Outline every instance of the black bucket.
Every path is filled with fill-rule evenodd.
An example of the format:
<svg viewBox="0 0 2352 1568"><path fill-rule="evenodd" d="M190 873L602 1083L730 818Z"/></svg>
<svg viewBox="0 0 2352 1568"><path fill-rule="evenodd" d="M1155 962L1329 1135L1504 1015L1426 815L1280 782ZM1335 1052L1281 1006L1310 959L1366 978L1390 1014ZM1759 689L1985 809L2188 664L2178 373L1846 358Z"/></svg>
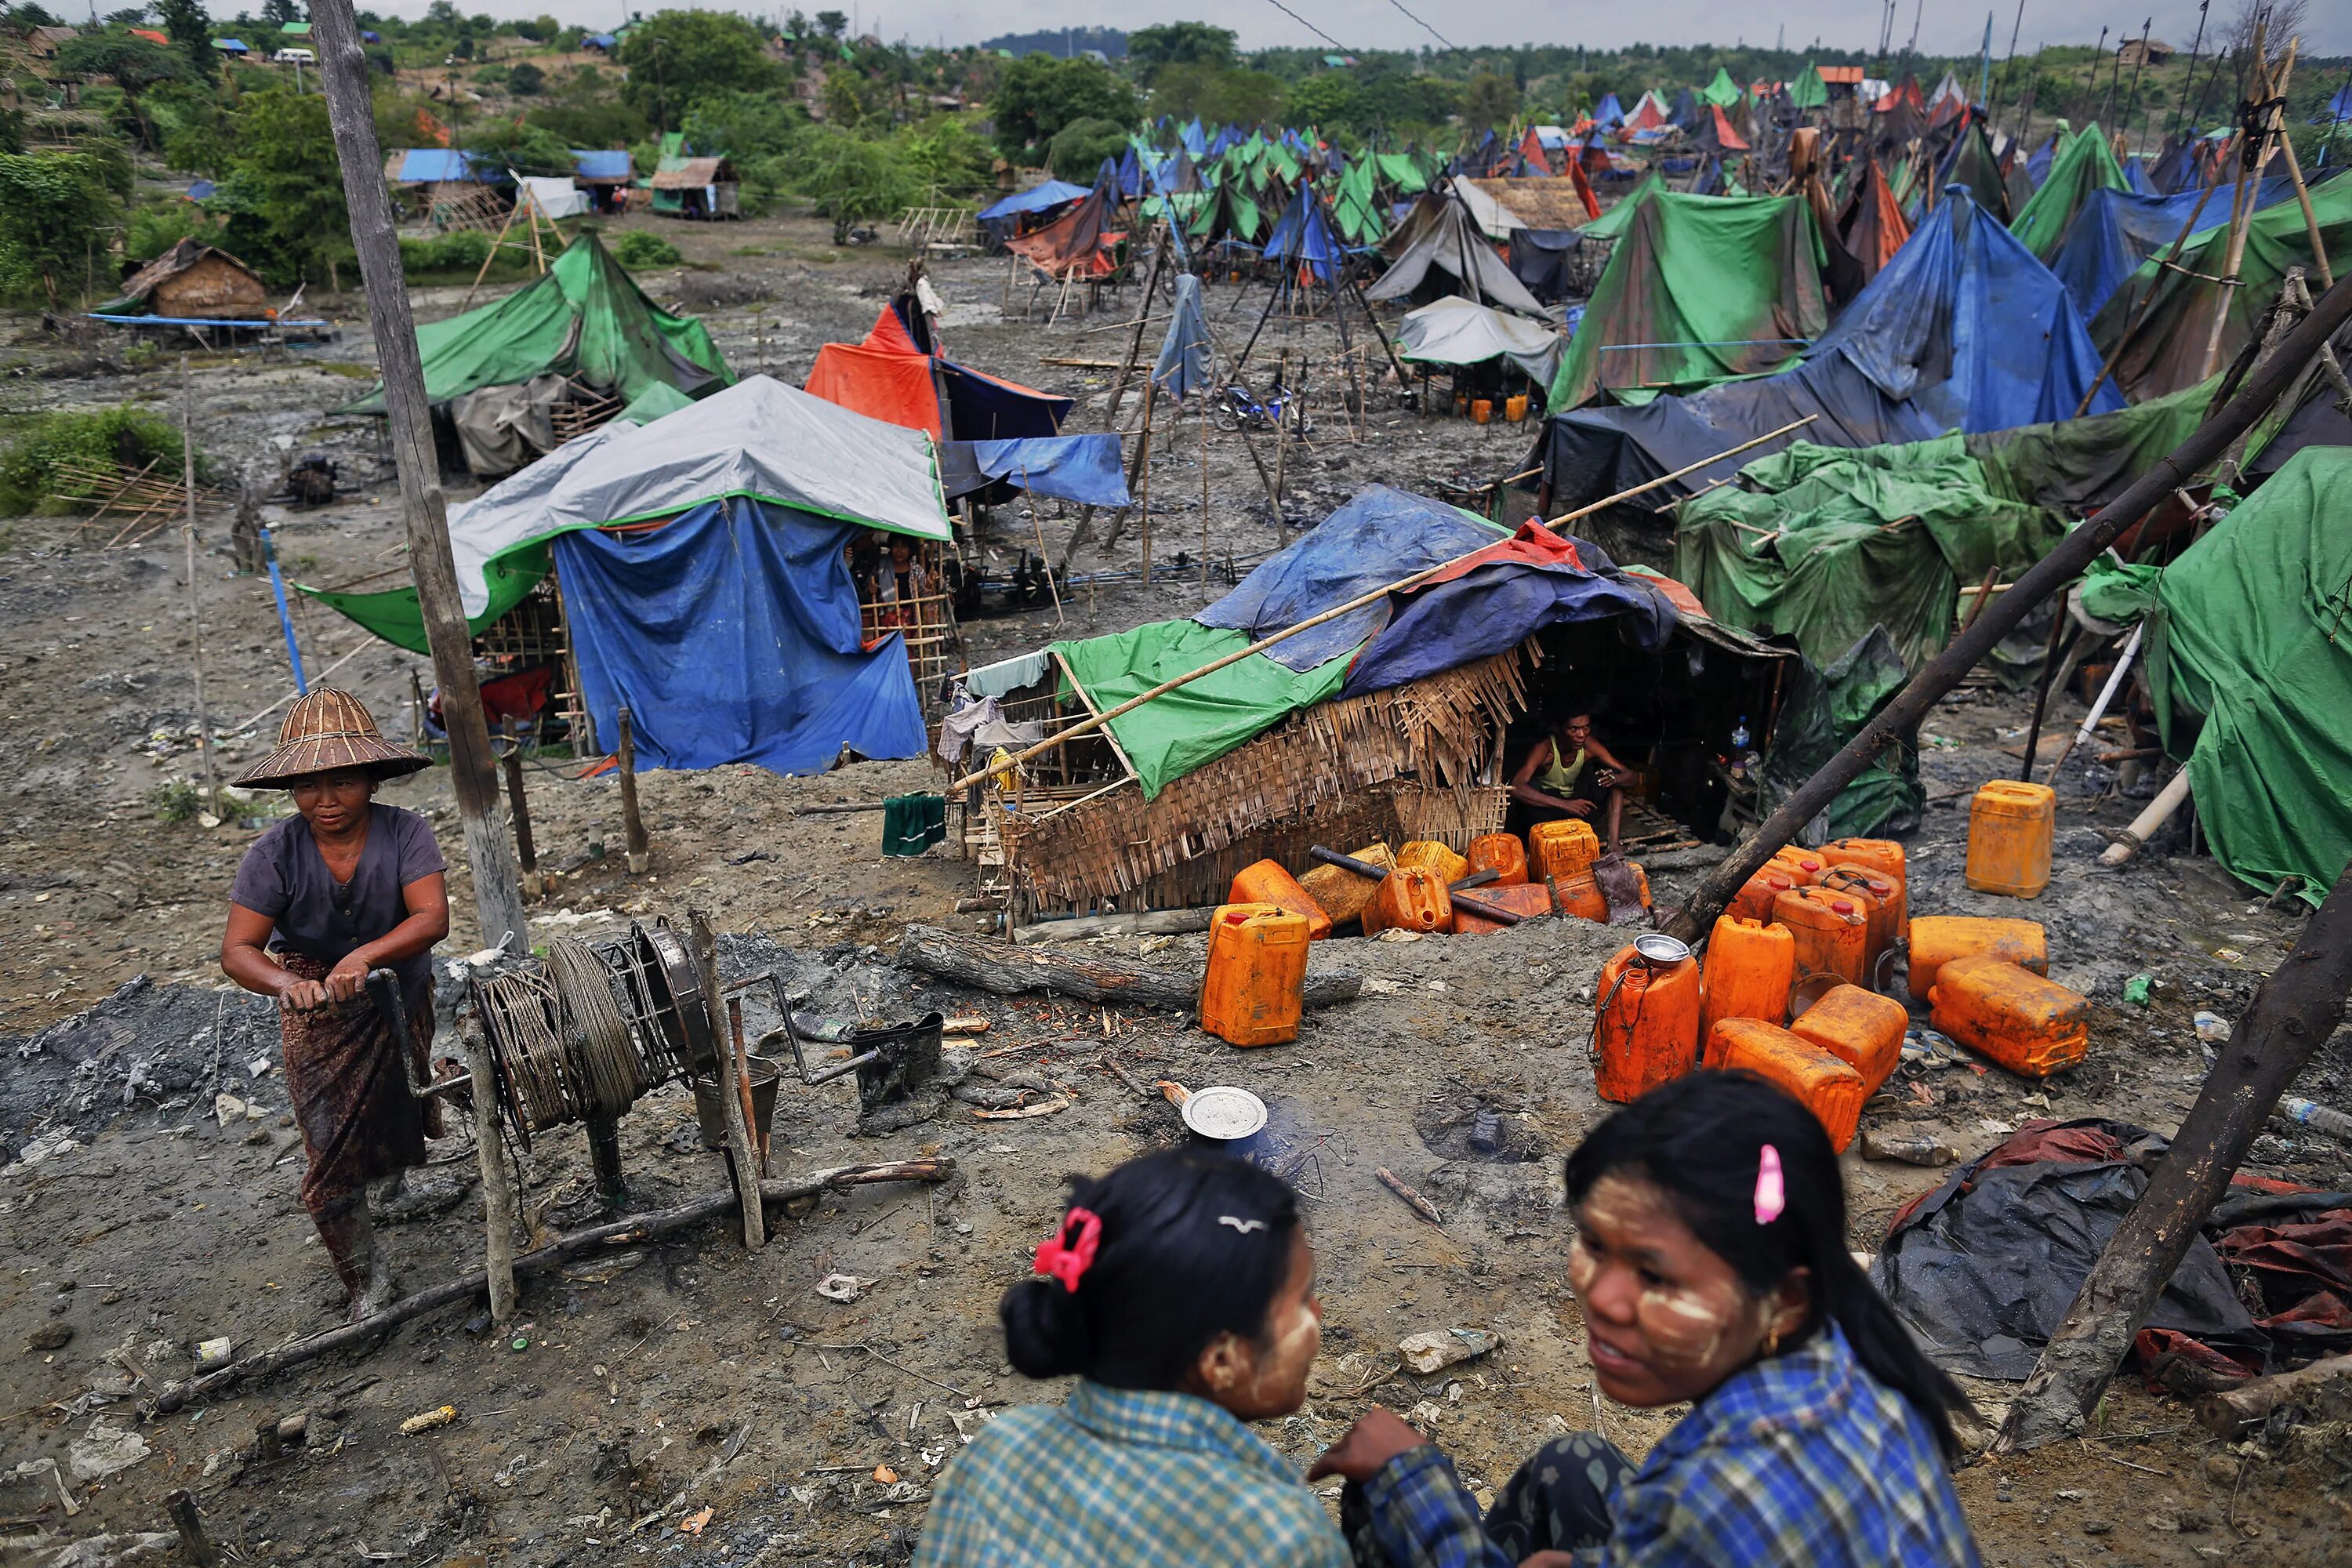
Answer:
<svg viewBox="0 0 2352 1568"><path fill-rule="evenodd" d="M707 1150L719 1151L726 1148L728 1126L721 1092L740 1094L732 1085L722 1086L716 1078L697 1078L692 1080L701 1145ZM779 1065L754 1055L748 1059L754 1127L751 1130L755 1143L767 1139L772 1129L781 1075Z"/></svg>

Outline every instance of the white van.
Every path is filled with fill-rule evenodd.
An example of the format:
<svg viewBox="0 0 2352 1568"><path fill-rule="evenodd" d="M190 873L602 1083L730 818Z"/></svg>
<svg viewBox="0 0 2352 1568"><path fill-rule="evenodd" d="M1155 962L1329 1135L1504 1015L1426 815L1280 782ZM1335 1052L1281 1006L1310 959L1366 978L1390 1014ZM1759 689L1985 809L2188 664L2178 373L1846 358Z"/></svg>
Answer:
<svg viewBox="0 0 2352 1568"><path fill-rule="evenodd" d="M273 63L305 65L315 65L316 59L312 50L299 47L285 47L278 50L271 57Z"/></svg>

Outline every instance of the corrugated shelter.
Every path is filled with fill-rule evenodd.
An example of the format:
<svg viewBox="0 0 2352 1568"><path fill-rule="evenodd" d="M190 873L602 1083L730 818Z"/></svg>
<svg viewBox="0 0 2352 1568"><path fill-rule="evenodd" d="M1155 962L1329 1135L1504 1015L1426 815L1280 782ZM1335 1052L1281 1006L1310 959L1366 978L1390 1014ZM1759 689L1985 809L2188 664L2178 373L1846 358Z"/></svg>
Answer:
<svg viewBox="0 0 2352 1568"><path fill-rule="evenodd" d="M999 440L1055 436L1072 407L1072 400L1042 393L966 367L927 351L908 322L911 312L902 297L883 308L868 334L859 344L828 343L821 347L804 388L807 393L877 420L926 432L934 439Z"/></svg>
<svg viewBox="0 0 2352 1568"><path fill-rule="evenodd" d="M109 315L140 313L171 318L251 321L264 317L268 310L266 290L260 279L234 256L190 237L182 239L125 280L121 296L97 308L97 313Z"/></svg>

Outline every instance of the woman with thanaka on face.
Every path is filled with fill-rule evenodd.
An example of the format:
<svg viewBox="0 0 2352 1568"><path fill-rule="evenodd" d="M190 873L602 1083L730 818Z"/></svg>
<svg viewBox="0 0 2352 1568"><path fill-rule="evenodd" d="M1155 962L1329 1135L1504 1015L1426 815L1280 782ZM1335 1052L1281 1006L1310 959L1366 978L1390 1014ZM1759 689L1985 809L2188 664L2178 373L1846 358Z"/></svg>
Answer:
<svg viewBox="0 0 2352 1568"><path fill-rule="evenodd" d="M1141 1156L1095 1180L1072 1178L1072 1203L1034 1256L1039 1276L1009 1289L999 1307L1011 1365L1032 1378L1077 1375L1064 1405L1023 1405L985 1425L941 1476L914 1561L918 1568L981 1564L1045 1568L1192 1568L1228 1562L1260 1568L1349 1568L1349 1545L1297 1470L1246 1426L1297 1411L1321 1337L1314 1261L1290 1188L1268 1173L1232 1157L1181 1149Z"/></svg>
<svg viewBox="0 0 2352 1568"><path fill-rule="evenodd" d="M1706 1070L1679 1079L1611 1115L1570 1158L1565 1176L1578 1229L1567 1259L1601 1391L1636 1408L1693 1405L1636 1468L1598 1434L1558 1438L1520 1468L1483 1519L1444 1455L1387 1410L1370 1412L1308 1473L1348 1478L1342 1517L1361 1562L1407 1568L1717 1565L1721 1568L1976 1568L1979 1558L1944 1468L1959 1451L1953 1420L1974 1415L1964 1394L1924 1356L1847 1250L1845 1203L1834 1153L1817 1121L1799 1101L1749 1074Z"/></svg>

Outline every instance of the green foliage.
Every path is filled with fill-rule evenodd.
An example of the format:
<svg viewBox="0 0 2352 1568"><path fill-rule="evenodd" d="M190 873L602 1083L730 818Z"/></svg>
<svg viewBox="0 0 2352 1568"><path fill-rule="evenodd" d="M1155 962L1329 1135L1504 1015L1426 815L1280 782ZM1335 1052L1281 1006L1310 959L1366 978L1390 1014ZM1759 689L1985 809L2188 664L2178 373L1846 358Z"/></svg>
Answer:
<svg viewBox="0 0 2352 1568"><path fill-rule="evenodd" d="M213 205L229 215L230 248L273 282L285 286L305 279L331 255L351 254L343 186L323 96L274 89L243 95L233 112L227 168Z"/></svg>
<svg viewBox="0 0 2352 1568"><path fill-rule="evenodd" d="M886 141L872 139L830 125L812 125L796 140L790 188L813 198L818 216L855 221L881 219L924 200L929 192L898 148Z"/></svg>
<svg viewBox="0 0 2352 1568"><path fill-rule="evenodd" d="M494 120L467 127L461 142L467 151L518 174L553 176L569 175L574 167L568 144L535 121L520 118Z"/></svg>
<svg viewBox="0 0 2352 1568"><path fill-rule="evenodd" d="M729 13L699 11L663 11L637 25L623 46L620 61L627 74L621 98L656 126L677 126L693 105L703 98L730 92L772 89L782 79L779 69L765 55L761 31L746 18Z"/></svg>
<svg viewBox="0 0 2352 1568"><path fill-rule="evenodd" d="M187 61L192 75L208 81L218 75L218 57L211 46L212 24L202 0L155 0L152 7L159 26Z"/></svg>
<svg viewBox="0 0 2352 1568"><path fill-rule="evenodd" d="M0 511L23 514L51 504L51 496L89 497L91 488L59 479L58 468L68 464L109 472L119 461L138 468L153 459L177 478L184 461L180 433L172 423L152 414L123 405L88 413L54 413L37 418L0 456ZM197 467L201 479L207 469L200 455Z"/></svg>
<svg viewBox="0 0 2352 1568"><path fill-rule="evenodd" d="M1289 89L1286 107L1286 117L1301 125L1312 125L1327 134L1360 135L1370 127L1376 110L1354 78L1343 70L1333 69L1320 72Z"/></svg>
<svg viewBox="0 0 2352 1568"><path fill-rule="evenodd" d="M1491 71L1482 71L1471 77L1465 89L1460 112L1465 128L1475 134L1505 125L1518 112L1519 90L1512 78Z"/></svg>
<svg viewBox="0 0 2352 1568"><path fill-rule="evenodd" d="M87 153L24 154L0 154L0 295L41 295L53 303L89 272L92 236L120 221L121 198L102 160Z"/></svg>
<svg viewBox="0 0 2352 1568"><path fill-rule="evenodd" d="M461 229L426 237L401 237L398 241L404 276L411 278L437 273L460 272L470 274L479 269L493 251L493 237L478 230Z"/></svg>
<svg viewBox="0 0 2352 1568"><path fill-rule="evenodd" d="M473 73L471 79L475 85L485 87L504 87L509 79L509 68L495 63L481 67Z"/></svg>
<svg viewBox="0 0 2352 1568"><path fill-rule="evenodd" d="M195 237L208 244L219 244L223 237L218 222L197 205L184 200L168 200L143 205L130 216L124 245L125 258L143 264L163 254L184 238Z"/></svg>
<svg viewBox="0 0 2352 1568"><path fill-rule="evenodd" d="M652 124L635 108L622 101L603 72L589 67L566 79L558 93L545 97L530 110L530 123L571 147L603 148L627 146L648 139Z"/></svg>
<svg viewBox="0 0 2352 1568"><path fill-rule="evenodd" d="M1199 22L1178 22L1140 29L1128 36L1128 61L1137 79L1148 88L1155 85L1161 72L1171 66L1203 68L1211 71L1229 69L1236 64L1234 32Z"/></svg>
<svg viewBox="0 0 2352 1568"><path fill-rule="evenodd" d="M126 29L110 28L101 32L82 34L60 45L53 66L57 71L90 77L107 76L132 96L164 81L181 79L191 73L188 62L183 53L133 36Z"/></svg>
<svg viewBox="0 0 2352 1568"><path fill-rule="evenodd" d="M24 152L26 120L22 110L0 110L0 154L15 154Z"/></svg>
<svg viewBox="0 0 2352 1568"><path fill-rule="evenodd" d="M827 121L851 131L867 125L887 126L894 103L886 85L846 65L827 74L823 87Z"/></svg>
<svg viewBox="0 0 2352 1568"><path fill-rule="evenodd" d="M1035 156L1066 127L1079 120L1104 120L1125 130L1138 123L1138 108L1132 89L1105 67L1086 58L1058 60L1041 53L1005 64L991 105L999 145L1009 157Z"/></svg>
<svg viewBox="0 0 2352 1568"><path fill-rule="evenodd" d="M613 256L621 265L632 271L674 265L681 261L681 253L668 239L647 230L628 230L616 235L610 247Z"/></svg>
<svg viewBox="0 0 2352 1568"><path fill-rule="evenodd" d="M1169 115L1183 121L1198 115L1207 124L1276 122L1286 116L1287 89L1282 79L1260 70L1182 64L1163 67L1157 74L1150 94L1150 111L1153 116Z"/></svg>
<svg viewBox="0 0 2352 1568"><path fill-rule="evenodd" d="M699 153L720 154L740 161L785 154L798 131L808 123L807 114L789 100L772 93L730 92L709 96L697 102L680 124L688 143Z"/></svg>
<svg viewBox="0 0 2352 1568"><path fill-rule="evenodd" d="M207 86L192 79L160 86L142 100L151 124L154 143L168 167L215 177L226 166L228 148L229 120L217 94Z"/></svg>
<svg viewBox="0 0 2352 1568"><path fill-rule="evenodd" d="M538 66L528 60L516 62L507 72L507 86L509 91L518 96L537 96L543 91L545 84L545 72Z"/></svg>
<svg viewBox="0 0 2352 1568"><path fill-rule="evenodd" d="M936 193L967 194L980 189L988 179L993 160L993 150L965 120L950 115L939 115L900 131L895 138L913 173Z"/></svg>
<svg viewBox="0 0 2352 1568"><path fill-rule="evenodd" d="M1103 119L1083 119L1069 123L1055 135L1048 147L1048 164L1056 177L1076 184L1092 184L1105 158L1117 159L1127 146L1127 132L1118 124Z"/></svg>

